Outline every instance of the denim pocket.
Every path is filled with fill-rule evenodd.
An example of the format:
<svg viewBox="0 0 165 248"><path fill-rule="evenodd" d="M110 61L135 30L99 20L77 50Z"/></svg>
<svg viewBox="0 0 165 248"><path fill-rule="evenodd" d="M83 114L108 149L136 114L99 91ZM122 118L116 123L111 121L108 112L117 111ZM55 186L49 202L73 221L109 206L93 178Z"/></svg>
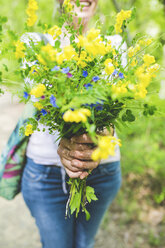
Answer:
<svg viewBox="0 0 165 248"><path fill-rule="evenodd" d="M109 175L113 175L119 172L120 170L120 161L114 161L116 162L112 162L104 164L100 164L98 167L99 170L101 174Z"/></svg>
<svg viewBox="0 0 165 248"><path fill-rule="evenodd" d="M37 182L43 178L44 176L45 175L41 172L43 171L32 169L34 168L30 169L32 168L27 168L25 167L23 174L23 175L26 179L27 180L33 182Z"/></svg>

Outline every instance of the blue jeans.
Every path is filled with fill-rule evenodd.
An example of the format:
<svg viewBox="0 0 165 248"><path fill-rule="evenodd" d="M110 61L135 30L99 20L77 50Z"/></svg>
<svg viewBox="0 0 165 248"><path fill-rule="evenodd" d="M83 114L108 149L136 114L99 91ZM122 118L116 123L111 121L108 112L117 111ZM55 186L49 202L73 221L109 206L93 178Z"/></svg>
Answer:
<svg viewBox="0 0 165 248"><path fill-rule="evenodd" d="M65 219L65 209L69 194L65 190L67 189L69 193L68 185L64 183L70 178L66 175L64 182L64 174L60 167L48 166L34 163L31 159L27 158L26 166L25 167L22 178L21 189L25 202L35 220L39 230L42 246L44 248L94 248L94 238L98 229L104 214L115 197L121 185L121 174L120 163L119 161L100 165L95 169L93 170L92 174L87 177L87 185L94 187L96 195L99 199L97 201L93 201L87 205L87 209L90 213L91 217L89 221L86 221L84 213L80 212L77 220L73 214L70 218Z"/></svg>

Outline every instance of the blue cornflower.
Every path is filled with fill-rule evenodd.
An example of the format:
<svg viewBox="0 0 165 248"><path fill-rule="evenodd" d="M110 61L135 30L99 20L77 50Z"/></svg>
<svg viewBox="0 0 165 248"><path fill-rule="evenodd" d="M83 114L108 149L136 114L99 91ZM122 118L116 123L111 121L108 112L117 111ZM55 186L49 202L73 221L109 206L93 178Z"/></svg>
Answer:
<svg viewBox="0 0 165 248"><path fill-rule="evenodd" d="M119 75L120 78L123 79L124 79L124 74L120 72Z"/></svg>
<svg viewBox="0 0 165 248"><path fill-rule="evenodd" d="M29 94L26 92L25 91L23 97L26 99L28 99Z"/></svg>
<svg viewBox="0 0 165 248"><path fill-rule="evenodd" d="M83 75L82 73L83 77L87 77L88 76L88 72L87 71L83 71Z"/></svg>
<svg viewBox="0 0 165 248"><path fill-rule="evenodd" d="M96 106L96 110L99 111L103 110L103 106L99 104L99 105Z"/></svg>
<svg viewBox="0 0 165 248"><path fill-rule="evenodd" d="M55 99L54 95L51 95L50 100L50 104L51 102L52 106L58 108L58 105L56 103L56 97Z"/></svg>
<svg viewBox="0 0 165 248"><path fill-rule="evenodd" d="M53 66L55 67L50 70L53 71L59 71L60 67L59 69L59 66Z"/></svg>
<svg viewBox="0 0 165 248"><path fill-rule="evenodd" d="M99 111L103 110L103 106L104 102L102 99L101 102L96 102L96 110Z"/></svg>
<svg viewBox="0 0 165 248"><path fill-rule="evenodd" d="M88 91L88 89L93 87L93 85L89 83L88 84L84 84L84 86Z"/></svg>
<svg viewBox="0 0 165 248"><path fill-rule="evenodd" d="M41 109L41 112L44 117L47 113L47 111L43 109Z"/></svg>
<svg viewBox="0 0 165 248"><path fill-rule="evenodd" d="M118 74L118 70L117 72L116 68L112 74L114 76Z"/></svg>
<svg viewBox="0 0 165 248"><path fill-rule="evenodd" d="M94 76L92 80L95 82L97 82L100 78L98 76Z"/></svg>
<svg viewBox="0 0 165 248"><path fill-rule="evenodd" d="M70 68L68 66L67 68L63 68L62 71L62 73L67 73L65 74L69 73Z"/></svg>

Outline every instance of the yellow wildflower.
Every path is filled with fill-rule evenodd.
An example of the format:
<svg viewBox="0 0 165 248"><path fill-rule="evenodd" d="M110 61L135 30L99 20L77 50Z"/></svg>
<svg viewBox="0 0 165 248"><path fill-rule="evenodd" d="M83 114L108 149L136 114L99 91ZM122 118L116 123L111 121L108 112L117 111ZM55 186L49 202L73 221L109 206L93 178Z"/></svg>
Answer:
<svg viewBox="0 0 165 248"><path fill-rule="evenodd" d="M40 102L36 102L33 104L35 108L36 107L39 111L40 110L44 107L43 106Z"/></svg>
<svg viewBox="0 0 165 248"><path fill-rule="evenodd" d="M114 98L119 97L117 96L122 96L122 95L127 93L128 92L127 88L127 84L120 84L121 81L119 81L117 85L114 85L113 83L112 88L112 93Z"/></svg>
<svg viewBox="0 0 165 248"><path fill-rule="evenodd" d="M31 27L32 26L34 25L37 20L36 10L38 9L38 3L34 0L29 0L27 9L26 10L27 16L28 14L27 25Z"/></svg>
<svg viewBox="0 0 165 248"><path fill-rule="evenodd" d="M155 63L155 64L149 67L148 67L146 71L152 75L152 77L155 77L157 75L153 74L158 71L160 67L159 64Z"/></svg>
<svg viewBox="0 0 165 248"><path fill-rule="evenodd" d="M48 35L49 33L52 37L53 35L53 39L57 39L61 34L62 33L61 28L55 25L56 26L54 26L48 30Z"/></svg>
<svg viewBox="0 0 165 248"><path fill-rule="evenodd" d="M126 11L122 10L117 14L116 19L115 29L117 33L121 33L122 32L122 28L123 22L131 17L132 11L130 10Z"/></svg>
<svg viewBox="0 0 165 248"><path fill-rule="evenodd" d="M81 35L79 35L78 38L78 42L77 43L78 47L84 47L84 45L88 42L86 37L85 37Z"/></svg>
<svg viewBox="0 0 165 248"><path fill-rule="evenodd" d="M133 66L133 67L137 65L137 60L134 58L131 62L131 66Z"/></svg>
<svg viewBox="0 0 165 248"><path fill-rule="evenodd" d="M47 45L43 46L42 45L41 51L42 51L45 56L46 54L46 58L48 55L48 58L47 59L53 62L57 59L56 58L57 50L55 49L48 43Z"/></svg>
<svg viewBox="0 0 165 248"><path fill-rule="evenodd" d="M96 161L103 159L107 159L109 155L114 156L115 154L115 148L117 144L120 146L121 146L121 141L118 139L112 136L98 136L98 146L92 154L92 158L95 162Z"/></svg>
<svg viewBox="0 0 165 248"><path fill-rule="evenodd" d="M140 51L141 48L139 44L136 44L135 48L134 49L134 50L136 54L139 50Z"/></svg>
<svg viewBox="0 0 165 248"><path fill-rule="evenodd" d="M155 63L155 59L154 56L148 55L150 54L145 54L143 57L144 62L146 66L148 66L154 63Z"/></svg>
<svg viewBox="0 0 165 248"><path fill-rule="evenodd" d="M95 41L94 44L94 45L96 49L96 54L104 56L107 52L105 44L102 42Z"/></svg>
<svg viewBox="0 0 165 248"><path fill-rule="evenodd" d="M25 134L25 136L28 136L32 134L33 132L33 126L31 124L27 124L29 125L26 125Z"/></svg>
<svg viewBox="0 0 165 248"><path fill-rule="evenodd" d="M76 54L76 52L72 45L67 45L69 46L65 46L63 49L63 51L64 59L69 60L71 60Z"/></svg>
<svg viewBox="0 0 165 248"><path fill-rule="evenodd" d="M138 41L139 44L143 46L150 45L152 43L152 39L142 39Z"/></svg>
<svg viewBox="0 0 165 248"><path fill-rule="evenodd" d="M85 109L81 108L83 109L73 110L75 111L70 110L66 111L63 116L64 121L67 122L74 122L78 123L81 122L85 122L87 121L87 117L90 117L91 115L91 114L90 110L86 109Z"/></svg>
<svg viewBox="0 0 165 248"><path fill-rule="evenodd" d="M30 93L32 95L33 95L38 98L39 97L41 97L44 93L46 89L45 85L40 83L41 84L39 84L33 88L32 89Z"/></svg>
<svg viewBox="0 0 165 248"><path fill-rule="evenodd" d="M135 75L139 78L140 77L143 72L144 74L144 68L145 67L141 66L137 68L135 72Z"/></svg>
<svg viewBox="0 0 165 248"><path fill-rule="evenodd" d="M64 54L62 53L58 55L57 54L56 59L57 63L60 65L63 63L64 59Z"/></svg>
<svg viewBox="0 0 165 248"><path fill-rule="evenodd" d="M133 47L131 46L128 50L128 55L129 57L133 57L135 55L135 51Z"/></svg>
<svg viewBox="0 0 165 248"><path fill-rule="evenodd" d="M24 43L19 40L15 43L16 50L15 53L15 55L17 59L24 58L25 56L25 52L24 54L25 48Z"/></svg>
<svg viewBox="0 0 165 248"><path fill-rule="evenodd" d="M44 60L40 54L37 54L37 58L39 62L40 63L44 65L46 65L46 61Z"/></svg>
<svg viewBox="0 0 165 248"><path fill-rule="evenodd" d="M106 66L105 69L106 74L110 75L114 72L115 68L113 65L108 66L110 65Z"/></svg>
<svg viewBox="0 0 165 248"><path fill-rule="evenodd" d="M138 84L136 88L135 97L135 99L144 98L146 97L147 91L145 86L141 84Z"/></svg>
<svg viewBox="0 0 165 248"><path fill-rule="evenodd" d="M91 28L87 33L87 38L89 42L90 42L96 39L96 37L97 39L100 33L100 30L99 29Z"/></svg>
<svg viewBox="0 0 165 248"><path fill-rule="evenodd" d="M73 5L72 5L70 0L64 0L63 5L64 9L65 7L66 12L69 12L73 10Z"/></svg>
<svg viewBox="0 0 165 248"><path fill-rule="evenodd" d="M112 59L108 58L110 59L106 59L104 63L105 66L109 66L107 65L112 64Z"/></svg>

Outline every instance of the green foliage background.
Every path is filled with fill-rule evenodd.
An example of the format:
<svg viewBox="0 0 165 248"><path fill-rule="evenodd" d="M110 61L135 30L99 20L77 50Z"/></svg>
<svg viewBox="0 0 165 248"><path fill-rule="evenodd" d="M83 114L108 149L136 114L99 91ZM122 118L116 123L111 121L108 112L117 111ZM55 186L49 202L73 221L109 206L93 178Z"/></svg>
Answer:
<svg viewBox="0 0 165 248"><path fill-rule="evenodd" d="M132 172L145 175L148 171L152 171L157 178L159 183L159 188L157 193L160 193L165 187L165 180L163 179L165 176L165 129L164 113L162 116L152 117L149 120L144 117L136 121L133 125L124 127L120 132L119 135L122 140L123 145L121 149L122 157L122 163L123 175L127 176ZM145 34L153 36L158 41L157 45L153 51L153 55L155 55L162 68L158 79L152 89L158 92L161 91L161 95L165 95L165 73L164 69L165 65L165 34L164 30L165 24L165 1L151 0L143 1L145 0L99 0L99 6L97 12L90 25L95 25L96 21L103 25L103 31L109 26L111 22L114 22L114 16L121 8L126 9L136 7L137 15L135 19L129 26L128 32L129 34L128 44L136 34L146 35ZM8 23L11 27L19 33L23 28L24 23L26 19L25 9L26 9L27 0L0 0L0 15L7 16L9 20ZM59 15L58 9L59 9L57 2L53 0L39 0L39 12L38 10L39 19L44 23L54 24L57 20ZM160 109L163 113L165 106L164 100L159 100Z"/></svg>

